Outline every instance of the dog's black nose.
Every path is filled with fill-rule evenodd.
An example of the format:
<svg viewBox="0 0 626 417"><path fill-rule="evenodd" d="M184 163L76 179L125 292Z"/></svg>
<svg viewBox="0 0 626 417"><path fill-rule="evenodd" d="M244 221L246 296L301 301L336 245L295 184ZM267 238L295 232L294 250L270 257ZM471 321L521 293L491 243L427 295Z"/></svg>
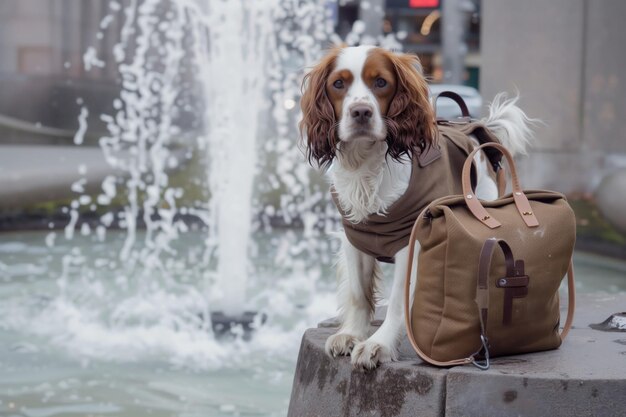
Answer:
<svg viewBox="0 0 626 417"><path fill-rule="evenodd" d="M373 114L373 110L372 110L371 106L365 105L357 105L351 109L350 113L352 118L358 123L363 124L368 123L371 118Z"/></svg>

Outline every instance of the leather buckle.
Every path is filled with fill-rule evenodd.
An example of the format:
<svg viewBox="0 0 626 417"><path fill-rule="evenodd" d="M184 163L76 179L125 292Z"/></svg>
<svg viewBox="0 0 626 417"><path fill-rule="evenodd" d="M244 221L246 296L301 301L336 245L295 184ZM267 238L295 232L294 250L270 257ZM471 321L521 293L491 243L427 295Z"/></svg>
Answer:
<svg viewBox="0 0 626 417"><path fill-rule="evenodd" d="M511 323L513 314L513 299L526 297L528 293L529 276L524 273L524 260L517 260L514 264L513 271L510 271L506 274L511 276L502 277L496 280L496 287L504 289L503 312L503 318L502 322L505 326ZM514 272L511 275L510 272Z"/></svg>
<svg viewBox="0 0 626 417"><path fill-rule="evenodd" d="M496 281L496 286L499 288L510 288L527 287L529 282L529 278L526 274L522 276L518 276L506 277L501 278Z"/></svg>

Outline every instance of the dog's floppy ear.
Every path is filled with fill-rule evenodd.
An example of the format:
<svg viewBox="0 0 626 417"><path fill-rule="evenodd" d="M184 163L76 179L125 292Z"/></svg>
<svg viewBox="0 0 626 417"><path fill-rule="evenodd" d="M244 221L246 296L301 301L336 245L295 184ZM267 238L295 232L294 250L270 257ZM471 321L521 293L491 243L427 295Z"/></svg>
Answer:
<svg viewBox="0 0 626 417"><path fill-rule="evenodd" d="M421 73L421 67L418 57L414 55L389 53L388 55L396 72L398 87L387 114L387 132L388 154L395 159L399 159L403 154L412 153L419 153L420 146L431 144L436 140L436 128L433 110L429 100L429 91L427 83Z"/></svg>
<svg viewBox="0 0 626 417"><path fill-rule="evenodd" d="M305 76L302 84L303 94L301 99L302 119L299 124L301 136L306 143L306 153L309 163L315 162L318 166L323 167L331 163L335 156L337 141L337 126L334 109L327 95L326 84L328 77L334 66L335 61L340 49L336 48L332 50Z"/></svg>

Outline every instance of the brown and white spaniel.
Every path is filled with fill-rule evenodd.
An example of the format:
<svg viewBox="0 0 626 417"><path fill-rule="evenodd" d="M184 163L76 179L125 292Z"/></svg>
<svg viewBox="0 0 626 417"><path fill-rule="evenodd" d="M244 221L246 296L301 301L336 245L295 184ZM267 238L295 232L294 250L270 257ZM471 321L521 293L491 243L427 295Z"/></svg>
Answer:
<svg viewBox="0 0 626 417"><path fill-rule="evenodd" d="M301 103L303 115L300 128L305 141L309 161L328 169L338 205L345 220L357 224L364 222L372 214L384 215L394 202L406 192L412 172L412 158L420 149L433 143L437 137L437 127L426 81L420 72L419 59L413 55L393 53L378 47L360 46L333 49L306 75ZM407 246L395 253L395 269L384 323L369 336L370 321L374 310L378 282L381 275L376 258L359 250L343 234L338 266L341 327L326 341L326 351L331 356L350 355L353 366L360 369L371 369L382 363L396 359L397 343L403 328L403 289L408 259ZM521 109L515 105L517 98L506 100L504 95L498 95L490 107L490 114L482 121L512 153L523 153L530 137L529 120ZM476 193L481 199L497 198L497 186L488 172L487 161L480 155L476 157L478 176Z"/></svg>

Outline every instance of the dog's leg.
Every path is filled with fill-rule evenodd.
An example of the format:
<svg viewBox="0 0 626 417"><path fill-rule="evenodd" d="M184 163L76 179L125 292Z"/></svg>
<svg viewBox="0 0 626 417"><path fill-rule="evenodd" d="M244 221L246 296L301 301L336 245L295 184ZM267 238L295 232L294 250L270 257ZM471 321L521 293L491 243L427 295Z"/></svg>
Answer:
<svg viewBox="0 0 626 417"><path fill-rule="evenodd" d="M366 338L368 333L374 309L376 284L380 275L380 270L374 258L359 251L350 243L344 235L342 239L341 250L338 263L339 287L338 297L341 323L337 333L328 338L325 347L327 354L331 356L344 355L349 355L354 345Z"/></svg>
<svg viewBox="0 0 626 417"><path fill-rule="evenodd" d="M408 261L408 246L396 253L395 260L394 276L385 320L378 330L367 340L356 345L351 353L352 359L353 368L369 370L375 368L378 364L391 361L397 359L397 343L404 327L404 291ZM419 252L419 244L416 243L414 265L416 265L416 259ZM413 286L416 279L412 279Z"/></svg>

